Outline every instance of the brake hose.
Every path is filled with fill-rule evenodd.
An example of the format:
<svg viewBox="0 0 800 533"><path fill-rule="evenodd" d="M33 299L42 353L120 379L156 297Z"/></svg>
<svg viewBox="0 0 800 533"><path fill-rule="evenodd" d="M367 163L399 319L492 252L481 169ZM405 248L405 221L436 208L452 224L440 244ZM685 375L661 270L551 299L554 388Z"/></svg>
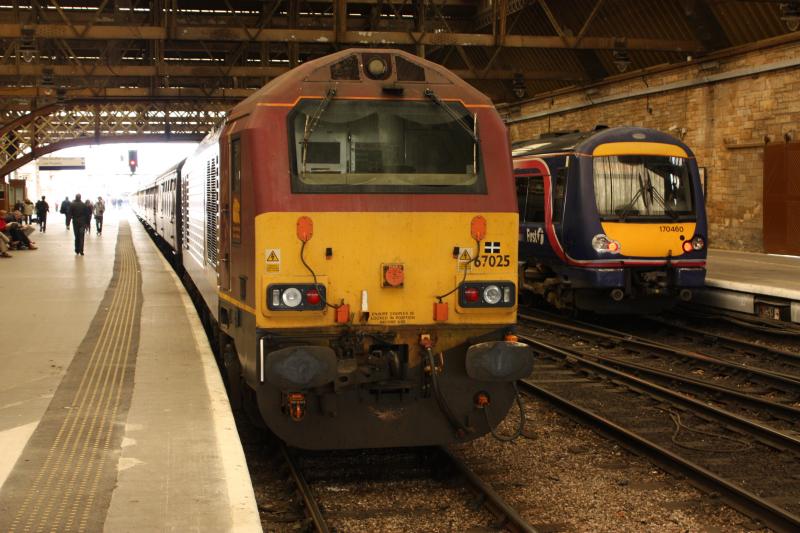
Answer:
<svg viewBox="0 0 800 533"><path fill-rule="evenodd" d="M488 409L488 405L483 407L484 414L488 426L492 435L497 439L504 442L509 442L514 440L521 436L523 433L526 422L526 419L523 402L515 381L513 386L516 396L516 400L520 413L520 420L516 431L512 435L508 436L501 435L495 431L489 420Z"/></svg>
<svg viewBox="0 0 800 533"><path fill-rule="evenodd" d="M430 369L431 380L435 397L440 408L450 423L456 430L457 436L463 437L468 433L473 432L473 429L466 426L459 421L450 408L440 390L436 369L431 348L427 345L425 348Z"/></svg>

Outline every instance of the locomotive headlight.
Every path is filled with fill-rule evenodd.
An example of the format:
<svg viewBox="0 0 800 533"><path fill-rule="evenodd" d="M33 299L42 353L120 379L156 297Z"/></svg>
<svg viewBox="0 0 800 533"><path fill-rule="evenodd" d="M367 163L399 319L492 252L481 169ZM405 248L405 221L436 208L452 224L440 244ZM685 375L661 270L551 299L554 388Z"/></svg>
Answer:
<svg viewBox="0 0 800 533"><path fill-rule="evenodd" d="M691 242L694 250L701 250L704 248L705 244L704 239L700 236L698 235L693 238Z"/></svg>
<svg viewBox="0 0 800 533"><path fill-rule="evenodd" d="M484 288L483 293L483 300L487 303L493 305L497 304L501 300L502 296L502 292L500 288L496 285L489 285Z"/></svg>
<svg viewBox="0 0 800 533"><path fill-rule="evenodd" d="M367 65L367 70L371 77L375 78L379 78L385 75L388 69L388 65L384 59L379 57L373 57L368 61Z"/></svg>
<svg viewBox="0 0 800 533"><path fill-rule="evenodd" d="M282 301L285 306L292 308L299 306L302 301L302 294L298 289L294 288L289 288L284 290L281 296Z"/></svg>

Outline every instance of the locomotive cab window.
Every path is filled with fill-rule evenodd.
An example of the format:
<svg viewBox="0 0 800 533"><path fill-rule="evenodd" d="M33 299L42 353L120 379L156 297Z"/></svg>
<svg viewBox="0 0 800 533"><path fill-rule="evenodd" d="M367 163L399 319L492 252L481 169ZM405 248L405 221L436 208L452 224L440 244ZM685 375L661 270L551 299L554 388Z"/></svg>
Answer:
<svg viewBox="0 0 800 533"><path fill-rule="evenodd" d="M595 195L598 212L604 220L627 220L632 218L685 219L694 217L694 208L691 187L690 168L687 160L679 157L640 155L596 156L593 162Z"/></svg>
<svg viewBox="0 0 800 533"><path fill-rule="evenodd" d="M474 117L463 105L452 103L437 104L431 101L369 101L339 100L302 100L289 116L289 137L291 142L292 186L294 192L335 193L409 193L485 193L485 183L480 164L480 152Z"/></svg>

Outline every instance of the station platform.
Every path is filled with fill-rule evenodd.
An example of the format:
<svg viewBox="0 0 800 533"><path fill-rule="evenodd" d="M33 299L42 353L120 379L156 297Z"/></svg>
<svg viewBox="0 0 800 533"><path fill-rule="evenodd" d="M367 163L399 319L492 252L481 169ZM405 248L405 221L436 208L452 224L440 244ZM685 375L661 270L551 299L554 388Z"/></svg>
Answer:
<svg viewBox="0 0 800 533"><path fill-rule="evenodd" d="M92 232L86 238L84 257L73 252L73 232L65 227L63 216L51 212L47 232L31 235L40 249L12 252L13 258L0 260L0 287L5 309L0 324L0 343L0 531L114 531L262 531L246 462L218 369L189 297L140 224L128 211L108 210L102 237Z"/></svg>
<svg viewBox="0 0 800 533"><path fill-rule="evenodd" d="M708 255L706 289L696 296L695 301L700 303L733 311L759 315L782 320L800 323L800 257L710 249Z"/></svg>

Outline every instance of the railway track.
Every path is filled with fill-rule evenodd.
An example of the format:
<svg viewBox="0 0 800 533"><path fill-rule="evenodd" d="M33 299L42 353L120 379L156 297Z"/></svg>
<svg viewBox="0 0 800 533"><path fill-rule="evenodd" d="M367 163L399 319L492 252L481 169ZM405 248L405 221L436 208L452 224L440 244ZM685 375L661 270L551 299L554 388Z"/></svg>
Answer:
<svg viewBox="0 0 800 533"><path fill-rule="evenodd" d="M521 325L536 328L536 338L557 344L566 345L587 357L594 358L612 366L645 375L652 379L678 382L686 393L704 394L712 401L729 401L734 397L739 404L749 403L760 410L749 416L755 416L764 413L778 424L799 425L797 414L800 407L800 373L791 373L770 368L757 359L749 359L746 363L723 358L716 354L709 354L670 345L636 336L629 333L584 323L570 323L556 318L520 314Z"/></svg>
<svg viewBox="0 0 800 533"><path fill-rule="evenodd" d="M302 501L310 528L319 533L325 533L344 529L330 524L335 522L342 523L346 516L360 515L361 520L374 520L364 527L364 531L376 528L375 519L380 520L380 511L358 512L348 508L340 502L330 501L327 505L318 498L318 492L325 492L325 485L332 483L332 478L365 481L375 481L376 477L387 477L384 481L390 485L399 477L404 481L418 477L425 477L428 465L418 464L412 459L408 465L409 458L425 456L425 463L433 461L437 475L446 484L455 478L469 490L459 492L470 495L465 506L475 511L478 506L494 517L490 526L514 532L534 533L535 529L531 526L488 485L484 482L462 461L445 448L433 448L404 451L379 451L364 452L367 456L358 456L354 464L351 459L357 456L350 453L322 454L299 452L291 452L281 445L281 454L286 464L295 488ZM435 513L436 509L408 509L409 514ZM386 509L386 515L397 514L398 508ZM380 490L384 493L391 490L382 484ZM400 493L407 488L398 486L394 488ZM452 524L446 524L445 528L452 529ZM370 464L365 472L364 463Z"/></svg>
<svg viewBox="0 0 800 533"><path fill-rule="evenodd" d="M778 531L797 531L800 526L800 434L791 430L774 428L746 417L732 409L735 399L729 398L724 409L674 386L683 378L674 375L659 382L654 375L637 375L632 368L623 368L608 363L596 355L588 356L567 346L545 342L523 334L519 339L531 344L539 355L534 379L521 382L522 390L553 403L630 448L649 457L664 468L688 479L702 489L719 494L728 504Z"/></svg>
<svg viewBox="0 0 800 533"><path fill-rule="evenodd" d="M800 376L800 353L790 351L755 342L723 333L710 333L699 328L679 322L673 321L660 317L645 316L638 319L653 326L658 330L657 334L660 342L681 347L690 347L699 346L708 353L724 359L729 359L747 365L765 365L769 368L787 374Z"/></svg>

